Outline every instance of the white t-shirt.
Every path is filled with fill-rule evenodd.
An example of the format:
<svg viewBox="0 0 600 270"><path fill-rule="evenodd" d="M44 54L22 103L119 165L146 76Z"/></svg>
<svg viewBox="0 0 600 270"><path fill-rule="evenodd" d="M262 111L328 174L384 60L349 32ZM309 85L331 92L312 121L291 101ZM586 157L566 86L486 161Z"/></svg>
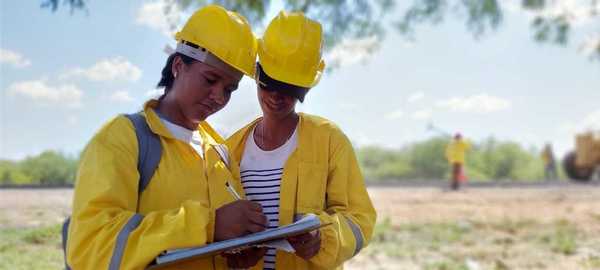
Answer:
<svg viewBox="0 0 600 270"><path fill-rule="evenodd" d="M160 120L175 138L188 144L200 155L200 157L204 158L204 153L202 147L202 139L200 134L198 130L190 130L186 128L173 123L164 118L161 117Z"/></svg>
<svg viewBox="0 0 600 270"><path fill-rule="evenodd" d="M276 228L279 224L279 205L280 185L284 166L288 158L295 149L297 145L297 126L288 140L281 146L276 149L269 151L262 150L256 144L253 136L255 129L247 136L245 147L240 166L241 180L247 199L260 203L269 222L268 228ZM264 258L264 270L275 270L275 261L276 249L268 248Z"/></svg>

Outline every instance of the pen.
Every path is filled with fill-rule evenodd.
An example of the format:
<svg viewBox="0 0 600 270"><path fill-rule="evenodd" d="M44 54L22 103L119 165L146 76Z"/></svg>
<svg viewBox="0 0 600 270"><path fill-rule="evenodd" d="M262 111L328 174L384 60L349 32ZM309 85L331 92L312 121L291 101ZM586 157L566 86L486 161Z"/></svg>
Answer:
<svg viewBox="0 0 600 270"><path fill-rule="evenodd" d="M225 184L227 189L236 200L241 200L241 198L237 192L235 190L229 183L227 180Z"/></svg>

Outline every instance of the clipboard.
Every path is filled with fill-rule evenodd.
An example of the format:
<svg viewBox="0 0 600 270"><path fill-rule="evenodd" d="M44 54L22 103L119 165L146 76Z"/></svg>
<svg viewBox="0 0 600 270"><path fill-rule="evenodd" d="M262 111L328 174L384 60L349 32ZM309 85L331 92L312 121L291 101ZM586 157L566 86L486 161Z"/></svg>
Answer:
<svg viewBox="0 0 600 270"><path fill-rule="evenodd" d="M213 243L198 247L174 250L165 252L154 259L154 262L146 269L159 269L166 266L190 260L217 255L223 252L233 250L238 250L271 241L295 236L321 228L332 224L330 223L322 224L317 216L313 214L307 214L294 223L271 229L236 238Z"/></svg>

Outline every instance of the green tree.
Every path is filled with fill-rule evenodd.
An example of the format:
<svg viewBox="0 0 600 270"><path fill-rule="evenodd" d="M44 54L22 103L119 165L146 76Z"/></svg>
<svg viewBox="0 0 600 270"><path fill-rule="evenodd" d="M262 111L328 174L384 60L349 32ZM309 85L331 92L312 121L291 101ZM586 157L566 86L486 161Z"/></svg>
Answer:
<svg viewBox="0 0 600 270"><path fill-rule="evenodd" d="M449 177L450 168L445 157L445 149L450 139L446 137L435 137L430 139L408 145L398 150L394 150L371 146L358 149L357 153L360 164L367 180L393 180L416 179L432 179L443 180ZM472 150L467 153L466 173L471 181L495 181L504 180L533 181L543 179L543 169L542 162L536 149L526 150L518 144L510 141L499 141L493 138L489 138L479 143L475 143Z"/></svg>
<svg viewBox="0 0 600 270"><path fill-rule="evenodd" d="M380 41L384 36L382 21L387 13L393 10L394 0L282 0L285 9L291 11L301 11L322 24L325 36L325 49L328 50L345 39L357 39L373 37ZM273 18L266 18L266 14L271 4L271 0L170 0L163 11L166 15L176 10L191 10L207 4L218 4L244 15L254 27L259 27ZM85 0L66 0L62 2L73 10L86 10ZM59 0L47 0L42 2L42 7L56 11L60 5ZM170 29L175 30L179 21L171 21Z"/></svg>
<svg viewBox="0 0 600 270"><path fill-rule="evenodd" d="M10 161L6 161L0 160L0 185L10 184L12 182L11 177L11 168L15 166Z"/></svg>
<svg viewBox="0 0 600 270"><path fill-rule="evenodd" d="M467 164L468 172L473 178L473 173L483 180L538 180L542 179L543 173L542 162L535 150L527 151L518 144L513 142L499 142L493 138L489 138L481 143L474 146L472 151L468 154Z"/></svg>
<svg viewBox="0 0 600 270"><path fill-rule="evenodd" d="M415 178L436 179L445 179L449 169L448 163L445 157L445 149L448 142L447 138L437 137L412 145L409 149L410 164L412 169L411 176Z"/></svg>
<svg viewBox="0 0 600 270"><path fill-rule="evenodd" d="M7 160L0 160L0 185L24 185L31 184L32 177L24 173L21 169L19 163Z"/></svg>
<svg viewBox="0 0 600 270"><path fill-rule="evenodd" d="M371 146L369 147L365 147L358 149L357 154L363 173L366 179L373 180L383 180L406 179L410 178L411 167L408 161L408 157L404 151L400 150L396 151L396 150L385 149L380 147Z"/></svg>
<svg viewBox="0 0 600 270"><path fill-rule="evenodd" d="M451 16L464 21L467 29L475 38L479 38L486 32L496 30L501 24L505 16L506 10L515 2L509 1L485 0L414 0L413 4L406 11L400 20L396 22L396 28L403 34L410 38L414 38L415 28L422 23L437 24L442 23L447 17ZM596 27L600 26L600 2L596 0L584 0L571 2L556 0L522 0L519 7L512 6L512 8L518 8L532 17L530 24L534 41L542 43L548 43L563 46L569 42L574 25L583 21L592 22ZM595 33L589 33L587 40L581 41L580 47L590 55L591 59L600 60L600 28L596 28Z"/></svg>
<svg viewBox="0 0 600 270"><path fill-rule="evenodd" d="M73 183L75 175L77 162L73 159L67 157L59 152L53 151L46 151L37 156L27 158L21 162L20 166L22 171L31 177L32 184L49 185L63 185L69 183Z"/></svg>
<svg viewBox="0 0 600 270"><path fill-rule="evenodd" d="M76 10L86 10L85 0L63 0L63 4L66 5L70 6L71 10L71 13L75 11ZM41 7L44 8L48 8L55 12L58 10L60 4L60 0L47 0L42 2Z"/></svg>
<svg viewBox="0 0 600 270"><path fill-rule="evenodd" d="M282 0L285 9L302 11L323 24L325 32L326 51L346 39L354 40L373 36L378 44L385 36L383 21L385 15L395 10L394 0ZM597 27L599 22L600 8L600 0L584 0L568 2L557 0L522 0L518 8L533 16L530 23L533 39L538 42L564 45L569 42L574 25L583 21L591 21L596 27L596 32L589 32L586 40L580 41L582 49L593 59L600 61L600 31ZM414 39L416 26L424 23L435 24L443 23L450 16L465 21L466 28L476 38L481 38L485 33L495 30L502 24L506 10L515 2L492 0L413 0L413 4L408 7L400 18L395 20L393 24L400 33ZM175 10L175 6L182 10L188 10L209 3L216 3L243 14L255 26L259 26L271 18L265 18L266 12L271 4L271 0L258 1L254 0L164 0L172 3L164 8L166 14ZM85 0L64 0L63 4L70 6L72 10L86 10ZM60 5L60 0L44 0L41 6L56 11ZM173 20L171 28L175 28L178 22Z"/></svg>

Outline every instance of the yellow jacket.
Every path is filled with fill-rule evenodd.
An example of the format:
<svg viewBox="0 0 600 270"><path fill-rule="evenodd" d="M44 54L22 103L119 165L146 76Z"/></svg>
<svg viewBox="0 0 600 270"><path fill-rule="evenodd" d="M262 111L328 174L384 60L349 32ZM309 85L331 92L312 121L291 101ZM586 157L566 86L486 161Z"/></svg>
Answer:
<svg viewBox="0 0 600 270"><path fill-rule="evenodd" d="M164 126L152 108L157 105L157 101L150 101L143 107L147 122L152 131L159 135L162 146L162 158L149 184L140 197L139 209L136 213L138 197L137 191L139 178L137 167L138 145L133 125L125 116L119 116L105 124L85 148L80 163L75 186L72 216L67 246L67 260L72 269L142 269L164 250L202 245L213 241L215 209L233 200L225 188L225 180L233 177L212 145L223 142L222 138L204 121L198 127L203 138L206 164L189 145L174 138ZM174 266L169 269L227 269L224 258L217 256ZM234 182L235 189L241 192L241 186Z"/></svg>
<svg viewBox="0 0 600 270"><path fill-rule="evenodd" d="M470 148L470 144L464 140L463 139L459 140L457 140L453 139L451 143L449 143L446 149L446 157L449 163L453 164L455 163L464 164L465 162L465 154Z"/></svg>
<svg viewBox="0 0 600 270"><path fill-rule="evenodd" d="M289 253L278 251L276 257L276 268L289 270L300 269L341 269L343 262L351 258L370 241L376 218L376 214L366 189L362 175L351 143L341 130L331 122L319 117L300 113L298 145L285 164L281 183L279 213L280 226L291 223L295 214L302 213L313 213L319 215L321 222L333 224L321 229L321 248L317 255L308 261ZM240 161L245 147L246 138L257 123L257 119L231 136L227 141L227 145L231 151L234 160ZM263 269L261 261L252 269ZM235 171L239 173L239 166Z"/></svg>
<svg viewBox="0 0 600 270"><path fill-rule="evenodd" d="M546 167L549 164L554 162L554 159L552 151L549 148L545 147L542 152L540 156L541 156L543 163Z"/></svg>

